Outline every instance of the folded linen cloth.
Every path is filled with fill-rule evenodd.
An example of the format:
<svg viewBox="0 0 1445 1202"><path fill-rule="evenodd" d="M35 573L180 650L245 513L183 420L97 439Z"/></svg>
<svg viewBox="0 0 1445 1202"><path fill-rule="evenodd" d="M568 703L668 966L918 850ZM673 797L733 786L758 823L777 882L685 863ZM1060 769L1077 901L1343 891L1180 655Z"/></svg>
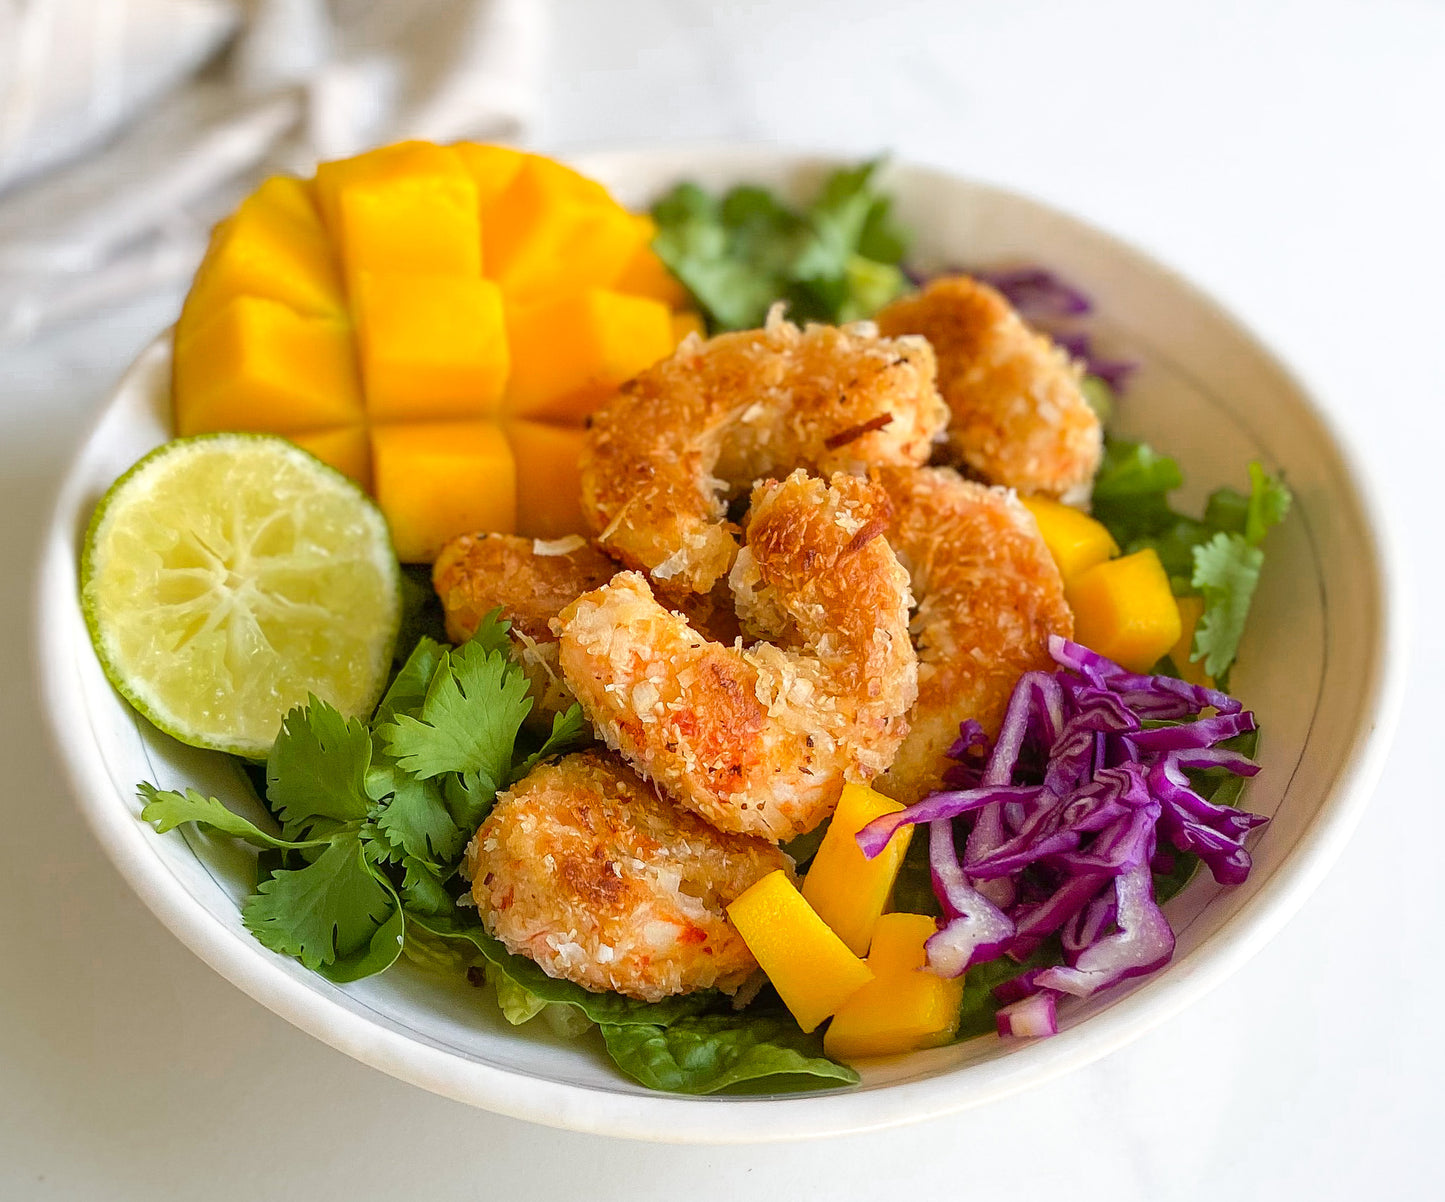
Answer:
<svg viewBox="0 0 1445 1202"><path fill-rule="evenodd" d="M201 256L209 229L262 175L276 171L310 172L316 163L399 138L519 140L540 94L542 0L31 0L0 0L0 344L26 339L45 327L187 277Z"/></svg>

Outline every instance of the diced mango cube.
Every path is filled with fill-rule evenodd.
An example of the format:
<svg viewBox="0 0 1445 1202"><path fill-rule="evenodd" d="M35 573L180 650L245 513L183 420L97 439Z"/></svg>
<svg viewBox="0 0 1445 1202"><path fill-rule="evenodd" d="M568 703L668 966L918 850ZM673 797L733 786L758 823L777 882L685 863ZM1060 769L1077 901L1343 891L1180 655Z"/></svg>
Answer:
<svg viewBox="0 0 1445 1202"><path fill-rule="evenodd" d="M341 317L345 312L345 303L337 261L304 181L278 176L267 180L213 231L209 249L177 323L178 341L190 335L213 314L236 296L249 295L280 301L306 315Z"/></svg>
<svg viewBox="0 0 1445 1202"><path fill-rule="evenodd" d="M528 421L514 421L506 427L515 462L518 485L516 533L526 537L550 539L589 531L581 507L581 482L580 459L585 432L580 428L564 428Z"/></svg>
<svg viewBox="0 0 1445 1202"><path fill-rule="evenodd" d="M372 427L371 450L374 495L387 518L398 557L405 562L430 563L443 545L460 534L478 532L512 533L515 529L516 471L506 438L497 426L488 422L454 422Z"/></svg>
<svg viewBox="0 0 1445 1202"><path fill-rule="evenodd" d="M1134 671L1146 672L1179 641L1181 630L1180 612L1158 553L1150 548L1130 555L1100 563L1076 576L1065 591L1075 615L1075 636L1079 642Z"/></svg>
<svg viewBox="0 0 1445 1202"><path fill-rule="evenodd" d="M1190 659L1196 628L1205 608L1203 598L1198 596L1186 596L1177 599L1180 618L1180 637L1168 653L1173 664L1180 677L1191 684L1214 688L1214 680L1205 672L1203 660L1197 661Z"/></svg>
<svg viewBox="0 0 1445 1202"><path fill-rule="evenodd" d="M202 432L263 430L282 433L360 423L362 408L351 329L338 319L301 316L277 301L240 295L228 303L176 347L174 359L174 402L177 435L185 436Z"/></svg>
<svg viewBox="0 0 1445 1202"><path fill-rule="evenodd" d="M845 785L829 826L803 881L802 896L855 954L861 957L868 954L870 942L909 844L913 827L904 827L894 834L882 852L872 860L866 859L854 838L873 819L903 810L903 805L865 786L850 782Z"/></svg>
<svg viewBox="0 0 1445 1202"><path fill-rule="evenodd" d="M364 489L370 490L371 483L370 462L370 441L368 431L362 425L318 431L295 433L289 436L294 443L350 478Z"/></svg>
<svg viewBox="0 0 1445 1202"><path fill-rule="evenodd" d="M672 309L681 309L691 303L690 294L684 285L676 278L649 245L656 233L656 227L650 216L639 214L633 216L642 237L641 244L623 269L613 286L618 291L632 295L645 296L661 301Z"/></svg>
<svg viewBox="0 0 1445 1202"><path fill-rule="evenodd" d="M670 311L660 301L593 287L573 294L533 303L510 303L506 309L512 368L507 390L507 408L516 415L580 421L621 384L673 351Z"/></svg>
<svg viewBox="0 0 1445 1202"><path fill-rule="evenodd" d="M496 411L509 371L509 355L500 292L490 280L439 275L363 272L358 275L353 299L367 409L371 417L383 420L420 420L487 416Z"/></svg>
<svg viewBox="0 0 1445 1202"><path fill-rule="evenodd" d="M700 337L706 338L706 326L700 314L690 311L681 311L672 314L672 324L674 348L679 345L691 334L695 333Z"/></svg>
<svg viewBox="0 0 1445 1202"><path fill-rule="evenodd" d="M1120 549L1106 526L1075 508L1047 498L1029 496L1020 499L1036 519L1040 532L1066 584L1082 572L1118 554Z"/></svg>
<svg viewBox="0 0 1445 1202"><path fill-rule="evenodd" d="M895 913L881 916L867 964L876 977L851 997L835 1014L824 1036L825 1053L843 1061L901 1053L949 1042L957 1028L965 980L941 978L925 970L925 942L935 931L935 920L925 915Z"/></svg>
<svg viewBox="0 0 1445 1202"><path fill-rule="evenodd" d="M871 969L848 948L807 903L783 871L779 869L755 883L727 907L729 917L804 1032L810 1032L874 977Z"/></svg>
<svg viewBox="0 0 1445 1202"><path fill-rule="evenodd" d="M325 220L339 246L348 277L360 271L416 272L477 277L482 267L477 184L454 149L421 142L403 142L345 160L319 165L316 177L317 197Z"/></svg>
<svg viewBox="0 0 1445 1202"><path fill-rule="evenodd" d="M643 233L632 215L615 202L602 186L551 160L529 154L506 190L482 214L485 268L509 296L520 301L613 284L643 242Z"/></svg>
<svg viewBox="0 0 1445 1202"><path fill-rule="evenodd" d="M452 146L476 184L479 206L484 210L509 187L521 166L525 156L523 152L510 147L470 142L456 142Z"/></svg>

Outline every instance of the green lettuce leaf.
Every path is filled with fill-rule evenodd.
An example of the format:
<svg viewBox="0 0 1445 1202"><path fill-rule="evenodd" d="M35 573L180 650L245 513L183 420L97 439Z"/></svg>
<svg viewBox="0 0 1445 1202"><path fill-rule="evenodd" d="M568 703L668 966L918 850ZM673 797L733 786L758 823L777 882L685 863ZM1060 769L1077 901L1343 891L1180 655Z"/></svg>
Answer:
<svg viewBox="0 0 1445 1202"><path fill-rule="evenodd" d="M689 1094L707 1094L739 1084L767 1078L784 1078L788 1086L856 1084L860 1078L854 1069L830 1060L823 1054L821 1035L802 1033L790 1015L742 1012L685 1016L667 1026L601 1024L601 1030L609 1055L622 1071L650 1089Z"/></svg>

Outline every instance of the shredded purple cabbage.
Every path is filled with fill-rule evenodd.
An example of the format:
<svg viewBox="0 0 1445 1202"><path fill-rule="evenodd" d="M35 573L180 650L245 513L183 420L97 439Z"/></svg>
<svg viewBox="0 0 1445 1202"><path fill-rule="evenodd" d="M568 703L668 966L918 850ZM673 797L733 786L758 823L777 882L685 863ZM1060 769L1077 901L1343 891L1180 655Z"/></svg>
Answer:
<svg viewBox="0 0 1445 1202"><path fill-rule="evenodd" d="M999 1016L1001 1033L1051 1033L1054 1002L1063 994L1086 997L1167 964L1174 950L1174 935L1154 896L1152 871L1179 851L1195 853L1221 884L1239 884L1251 869L1245 838L1268 819L1208 801L1193 789L1187 772L1213 768L1248 777L1259 771L1253 760L1218 743L1255 728L1254 716L1228 695L1167 677L1135 674L1079 645L1055 636L1048 647L1058 669L1020 677L992 747L976 721L965 722L949 754L955 762L945 781L950 787L866 826L856 837L866 857L878 855L901 826L928 823L931 876L945 919L927 945L930 969L955 978L970 966L1005 954L1021 961L1057 934L1066 963L1017 976L995 991L1015 1017ZM1021 1010L1022 1001L1045 998Z"/></svg>

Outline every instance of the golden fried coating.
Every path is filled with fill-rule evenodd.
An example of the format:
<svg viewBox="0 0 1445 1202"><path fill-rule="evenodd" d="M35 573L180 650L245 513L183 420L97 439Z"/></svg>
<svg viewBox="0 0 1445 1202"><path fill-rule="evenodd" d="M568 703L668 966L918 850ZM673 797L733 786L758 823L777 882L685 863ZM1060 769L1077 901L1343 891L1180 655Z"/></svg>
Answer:
<svg viewBox="0 0 1445 1202"><path fill-rule="evenodd" d="M951 411L948 435L950 454L987 482L1054 497L1086 499L1102 455L1102 426L1080 391L1081 369L1045 335L1031 330L996 290L965 275L935 280L921 292L892 302L877 315L878 328L888 336L924 335L937 356L939 388Z"/></svg>
<svg viewBox="0 0 1445 1202"><path fill-rule="evenodd" d="M875 788L907 804L940 787L947 762L945 755L964 719L976 718L991 737L996 734L1014 684L1024 671L1053 667L1046 645L1051 633L1071 638L1074 623L1059 573L1030 513L1011 492L965 480L950 468L880 469L872 475L888 491L895 513L887 538L909 569L918 607L912 625L918 652L918 699L907 717L911 728L888 771L875 782Z"/></svg>
<svg viewBox="0 0 1445 1202"><path fill-rule="evenodd" d="M798 470L782 482L766 481L754 489L745 545L728 577L744 629L753 637L772 639L746 648L713 643L656 599L645 578L629 571L575 602L560 616L561 669L599 735L648 778L722 830L752 833L776 842L810 830L833 810L845 779L868 780L888 766L907 729L903 716L916 698L916 659L908 634L908 576L882 535L889 521L889 501L881 488L840 473L827 483Z"/></svg>
<svg viewBox="0 0 1445 1202"><path fill-rule="evenodd" d="M501 534L476 534L457 537L443 548L433 567L433 584L444 608L448 637L458 643L468 640L487 613L499 608L514 630L537 642L554 639L549 622L571 601L606 582L616 573L619 565L592 544L581 541L558 540L556 544L539 543L533 539Z"/></svg>
<svg viewBox="0 0 1445 1202"><path fill-rule="evenodd" d="M533 707L528 717L529 726L545 726L575 701L557 666L557 643L549 625L559 612L577 597L612 578L619 566L593 545L579 539L546 543L511 535L477 534L458 537L444 547L433 566L433 585L443 606L448 638L459 644L470 638L487 613L499 608L511 625L513 656L528 676Z"/></svg>
<svg viewBox="0 0 1445 1202"><path fill-rule="evenodd" d="M726 502L760 478L804 467L823 475L878 464L926 463L948 416L936 389L933 353L922 338L881 339L872 325L796 327L774 310L764 329L684 341L673 356L642 372L594 415L582 456L583 510L605 549L670 589L707 592L728 572L737 551L736 528L726 520Z"/></svg>
<svg viewBox="0 0 1445 1202"><path fill-rule="evenodd" d="M725 907L761 877L780 868L792 873L789 857L760 839L722 833L662 798L611 753L587 752L538 767L501 796L466 852L473 894L487 929L512 951L532 958L549 974L597 991L613 990L646 1001L708 988L732 992L757 968L755 960L726 916Z"/></svg>

